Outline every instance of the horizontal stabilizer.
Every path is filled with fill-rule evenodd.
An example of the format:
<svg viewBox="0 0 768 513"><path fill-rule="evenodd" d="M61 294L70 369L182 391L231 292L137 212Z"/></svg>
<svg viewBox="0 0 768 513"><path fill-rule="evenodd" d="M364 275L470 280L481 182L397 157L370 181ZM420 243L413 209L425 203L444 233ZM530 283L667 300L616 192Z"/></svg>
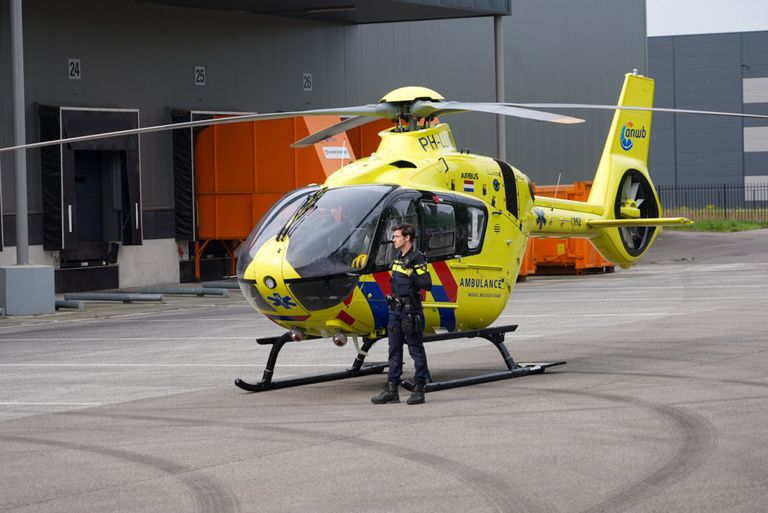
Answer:
<svg viewBox="0 0 768 513"><path fill-rule="evenodd" d="M633 227L656 226L681 226L693 224L693 221L687 218L680 217L676 218L649 218L627 219L590 220L586 223L592 227L606 228L615 227Z"/></svg>

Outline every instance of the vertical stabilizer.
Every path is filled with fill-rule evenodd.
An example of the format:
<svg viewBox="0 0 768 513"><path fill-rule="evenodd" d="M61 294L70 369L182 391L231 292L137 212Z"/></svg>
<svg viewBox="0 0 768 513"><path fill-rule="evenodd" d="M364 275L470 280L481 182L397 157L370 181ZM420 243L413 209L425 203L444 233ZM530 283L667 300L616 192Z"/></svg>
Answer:
<svg viewBox="0 0 768 513"><path fill-rule="evenodd" d="M634 169L644 174L648 179L648 155L651 129L652 111L617 110L614 115L588 201L605 205L613 204L616 188L625 170ZM645 107L653 107L654 87L654 79L632 74L626 74L618 105Z"/></svg>
<svg viewBox="0 0 768 513"><path fill-rule="evenodd" d="M648 157L651 131L652 111L618 109L614 115L592 187L588 203L604 206L603 223L619 220L623 224L605 229L600 235L592 239L594 245L605 257L624 267L629 267L650 247L661 229L649 220L659 218L662 214L662 208L648 171ZM617 105L633 107L653 107L654 79L628 73ZM630 225L647 219L648 225L642 226Z"/></svg>

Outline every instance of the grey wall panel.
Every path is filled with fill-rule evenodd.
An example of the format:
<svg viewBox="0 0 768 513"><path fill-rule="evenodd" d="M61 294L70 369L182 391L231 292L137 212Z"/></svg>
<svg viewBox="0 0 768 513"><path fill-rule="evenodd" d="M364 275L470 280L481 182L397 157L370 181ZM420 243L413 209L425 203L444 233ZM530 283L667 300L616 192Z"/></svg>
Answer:
<svg viewBox="0 0 768 513"><path fill-rule="evenodd" d="M673 128L665 129L659 128L654 118L650 145L651 151L649 161L649 168L653 182L657 185L673 185L675 182L675 155L674 132Z"/></svg>
<svg viewBox="0 0 768 513"><path fill-rule="evenodd" d="M223 11L186 9L136 2L116 2L123 8L104 8L101 2L82 1L64 8L57 2L36 0L30 17L32 43L27 52L34 64L28 65L29 99L50 104L109 107L120 106L140 109L142 126L169 123L168 107L182 107L200 110L264 111L301 109L327 105L332 96L335 104L345 104L343 59L331 59L331 55L343 55L343 31L341 27L296 20L245 15ZM142 185L145 208L173 207L170 133L142 137ZM79 57L83 65L83 78L78 82L65 78L67 57ZM315 86L311 93L303 93L301 86L302 71L314 72ZM194 66L206 66L206 86L194 84ZM82 35L56 39L56 34L76 32ZM31 170L40 164L30 163Z"/></svg>
<svg viewBox="0 0 768 513"><path fill-rule="evenodd" d="M681 108L716 110L740 111L742 102L741 86L741 40L737 34L716 34L710 35L679 37L675 38L675 75L676 107Z"/></svg>
<svg viewBox="0 0 768 513"><path fill-rule="evenodd" d="M744 103L744 79L768 77L768 32L753 33L713 34L659 38L650 38L649 45L651 72L666 76L669 72L667 63L671 56L674 61L674 107L741 112L768 113L768 103ZM674 134L659 132L654 137L669 137L675 146L678 183L682 185L704 183L744 183L744 175L761 174L762 157L753 157L754 153L745 153L745 128L764 126L768 124L757 120L677 115ZM661 144L651 145L651 161L661 162L668 158L669 145ZM673 48L668 44L673 40Z"/></svg>
<svg viewBox="0 0 768 513"><path fill-rule="evenodd" d="M635 68L644 75L647 61L645 39L645 1L608 2L603 0L590 0L575 2L534 2L518 0L512 2L512 17L505 18L507 98L522 101L580 102L589 103L616 103L624 76ZM586 118L588 123L575 126L555 126L528 122L508 121L509 160L542 184L554 184L561 169L564 183L593 178L612 116L606 112L568 111L574 115Z"/></svg>
<svg viewBox="0 0 768 513"><path fill-rule="evenodd" d="M11 95L12 91L12 78L9 72L2 72L0 76L0 146L10 146L13 142L13 126L14 126ZM4 153L0 158L0 187L2 187L2 203L0 207L4 213L14 212L16 202L14 194L10 192L15 190L15 180L13 174L13 157ZM11 70L10 15L8 2L0 2L0 70Z"/></svg>
<svg viewBox="0 0 768 513"><path fill-rule="evenodd" d="M678 158L678 170L679 184L686 185L739 184L743 184L742 169L741 164L735 164L732 162L728 162L716 165L704 165L696 163L689 163L683 158ZM733 161L737 157L733 155Z"/></svg>
<svg viewBox="0 0 768 513"><path fill-rule="evenodd" d="M69 106L139 108L142 126L169 123L169 106L196 110L273 111L373 103L390 90L403 85L425 85L452 99L490 101L494 99L493 21L491 17L357 26L328 24L226 11L183 8L131 0L69 0L28 0L24 1L28 140L38 139L36 103ZM512 3L512 15L504 18L507 100L615 103L625 73L637 68L643 74L646 62L644 0L629 0L619 3L601 0L533 2L520 0ZM601 151L611 115L603 112L578 112L589 121L582 126L553 126L527 121L507 121L509 161L543 184L556 182L558 169L566 171L563 182L591 179ZM143 207L149 211L165 211L173 207L173 177L170 133L141 136ZM494 116L482 114L448 116L460 147L491 155L496 153ZM0 145L11 144L10 77L3 73L0 77ZM39 153L29 152L30 211L41 210ZM0 0L0 67L10 69L8 2ZM14 209L12 163L6 155L1 160L5 212ZM67 75L67 59L80 58L83 78L71 81ZM206 66L206 86L194 85L194 66ZM300 81L304 72L313 74L313 91L304 92Z"/></svg>
<svg viewBox="0 0 768 513"><path fill-rule="evenodd" d="M768 152L747 152L745 155L745 176L768 176Z"/></svg>
<svg viewBox="0 0 768 513"><path fill-rule="evenodd" d="M676 118L673 114L654 113L653 118L649 157L649 168L654 183L658 185L674 185L676 181L676 157L675 136ZM655 92L654 105L658 107L675 108L675 86L674 82L675 72L674 38L670 37L648 38L648 75L655 79Z"/></svg>
<svg viewBox="0 0 768 513"><path fill-rule="evenodd" d="M348 81L349 98L360 103L375 103L390 90L407 85L420 85L434 89L448 99L493 101L494 97L493 53L493 21L490 17L458 20L443 20L360 26L347 31ZM444 121L450 122L459 146L483 153L495 153L495 122L492 115L472 114L459 114L445 117Z"/></svg>
<svg viewBox="0 0 768 513"><path fill-rule="evenodd" d="M751 104L745 104L742 112L755 114L768 115L768 103L755 103ZM764 126L768 125L768 120L754 119L744 119L744 127L753 126Z"/></svg>
<svg viewBox="0 0 768 513"><path fill-rule="evenodd" d="M742 33L742 38L743 56L742 60L743 68L743 75L745 78L754 77L768 77L768 32L763 31L759 32Z"/></svg>

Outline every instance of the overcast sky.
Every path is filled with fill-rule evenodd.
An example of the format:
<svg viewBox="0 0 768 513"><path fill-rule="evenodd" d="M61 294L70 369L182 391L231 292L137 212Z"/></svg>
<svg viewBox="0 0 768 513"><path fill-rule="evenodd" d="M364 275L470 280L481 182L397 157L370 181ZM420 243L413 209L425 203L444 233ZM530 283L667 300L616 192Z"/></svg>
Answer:
<svg viewBox="0 0 768 513"><path fill-rule="evenodd" d="M647 33L649 37L658 36L691 34L698 34L768 30L768 0L646 0L647 12Z"/></svg>

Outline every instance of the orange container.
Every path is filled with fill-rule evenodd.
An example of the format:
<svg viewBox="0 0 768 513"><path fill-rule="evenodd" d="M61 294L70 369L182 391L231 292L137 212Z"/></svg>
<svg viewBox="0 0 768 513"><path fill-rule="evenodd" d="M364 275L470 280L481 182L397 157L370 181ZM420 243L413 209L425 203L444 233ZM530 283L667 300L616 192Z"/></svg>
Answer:
<svg viewBox="0 0 768 513"><path fill-rule="evenodd" d="M200 131L195 140L195 182L199 240L244 240L268 209L284 194L296 188L312 183L323 183L327 176L344 164L354 159L354 152L345 133L311 147L296 149L289 148L291 143L340 121L338 117L322 116L320 117L271 120L210 126Z"/></svg>
<svg viewBox="0 0 768 513"><path fill-rule="evenodd" d="M565 239L555 238L530 238L526 254L530 253L535 270L534 274L581 274L587 272L613 272L615 264L603 258L588 239L578 238ZM571 185L549 186L535 186L536 195L579 201L587 201L591 187L591 182L578 182Z"/></svg>

